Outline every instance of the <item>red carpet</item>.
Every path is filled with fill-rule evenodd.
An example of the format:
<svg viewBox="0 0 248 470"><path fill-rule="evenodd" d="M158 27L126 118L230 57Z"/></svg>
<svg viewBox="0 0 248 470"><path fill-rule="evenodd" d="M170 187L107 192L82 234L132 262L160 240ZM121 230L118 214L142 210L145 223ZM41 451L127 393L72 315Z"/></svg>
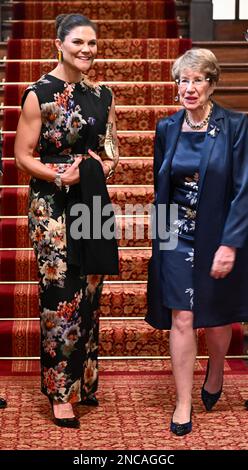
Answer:
<svg viewBox="0 0 248 470"><path fill-rule="evenodd" d="M127 450L195 450L199 449L206 450L248 450L248 427L247 412L243 406L244 399L248 399L247 386L247 377L241 373L225 373L224 390L221 398L213 411L209 413L204 411L200 398L200 390L203 380L203 374L195 376L193 396L193 432L181 438L172 435L169 430L170 421L175 401L175 394L172 376L160 373L162 367L159 363L160 372L129 372L114 374L103 372L100 376L99 407L94 409L86 407L75 407L81 423L81 430L60 429L51 422L51 411L48 401L40 392L39 377L1 377L1 391L9 400L9 408L0 412L0 449L36 449ZM139 364L139 370L143 365Z"/></svg>

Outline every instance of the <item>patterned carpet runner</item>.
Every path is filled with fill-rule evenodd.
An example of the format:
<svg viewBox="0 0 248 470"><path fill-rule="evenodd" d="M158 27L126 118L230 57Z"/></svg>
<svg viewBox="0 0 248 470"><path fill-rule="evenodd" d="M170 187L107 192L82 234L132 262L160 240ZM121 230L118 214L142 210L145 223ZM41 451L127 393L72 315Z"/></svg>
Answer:
<svg viewBox="0 0 248 470"><path fill-rule="evenodd" d="M34 20L53 20L56 16L62 12L66 14L81 12L86 16L94 20L100 19L104 20L126 19L124 20L139 19L175 19L175 4L173 0L165 1L113 1L75 1L71 2L59 1L51 1L19 2L13 6L13 19L18 20L23 20L32 18Z"/></svg>
<svg viewBox="0 0 248 470"><path fill-rule="evenodd" d="M173 379L167 367L167 361L125 361L117 366L121 372L111 372L110 361L101 361L99 401L101 405L95 409L79 406L75 408L81 424L80 430L58 428L54 426L48 401L40 392L39 377L7 376L1 378L1 391L11 403L11 413L7 410L0 412L0 449L33 449L54 449L59 450L63 449L97 450L153 450L155 454L159 450L189 450L248 450L247 436L248 432L247 412L242 404L247 397L247 368L232 370L229 364L225 365L224 391L221 398L212 412L208 413L204 410L200 395L206 365L198 363L194 382L193 397L193 432L180 438L170 433L169 427L175 401L175 392Z"/></svg>

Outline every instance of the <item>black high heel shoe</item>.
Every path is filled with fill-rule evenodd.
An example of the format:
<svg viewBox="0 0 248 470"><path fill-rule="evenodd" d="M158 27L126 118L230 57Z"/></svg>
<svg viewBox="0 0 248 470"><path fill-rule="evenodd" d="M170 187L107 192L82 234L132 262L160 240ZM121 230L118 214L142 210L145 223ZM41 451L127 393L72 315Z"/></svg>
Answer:
<svg viewBox="0 0 248 470"><path fill-rule="evenodd" d="M95 406L95 407L99 405L99 402L94 393L92 394L87 397L86 397L79 402L80 405L91 406Z"/></svg>
<svg viewBox="0 0 248 470"><path fill-rule="evenodd" d="M54 413L53 404L53 399L49 396L48 398L51 405L53 417L53 420L54 424L60 427L74 428L78 428L80 427L80 423L78 419L75 416L71 418L59 418L55 417Z"/></svg>
<svg viewBox="0 0 248 470"><path fill-rule="evenodd" d="M201 391L201 398L204 405L207 411L211 411L211 410L215 404L216 404L220 397L222 393L223 385L223 381L222 384L221 388L218 392L214 393L211 393L207 391L204 389L204 385L206 384L208 378L209 368L209 361L208 359L206 374L205 378Z"/></svg>
<svg viewBox="0 0 248 470"><path fill-rule="evenodd" d="M170 428L171 432L177 435L178 436L182 436L187 434L191 432L192 430L192 417L193 407L191 407L190 417L190 421L185 423L177 423L173 422L173 418L174 412L173 413L171 421Z"/></svg>
<svg viewBox="0 0 248 470"><path fill-rule="evenodd" d="M0 399L0 409L3 409L7 407L7 401L5 399L1 398Z"/></svg>

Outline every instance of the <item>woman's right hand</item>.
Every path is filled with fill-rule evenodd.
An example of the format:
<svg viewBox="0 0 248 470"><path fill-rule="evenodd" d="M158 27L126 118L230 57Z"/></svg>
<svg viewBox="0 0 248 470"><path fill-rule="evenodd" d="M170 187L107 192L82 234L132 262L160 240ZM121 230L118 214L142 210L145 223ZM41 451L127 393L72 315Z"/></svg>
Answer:
<svg viewBox="0 0 248 470"><path fill-rule="evenodd" d="M77 157L71 166L65 172L61 174L61 178L63 186L70 186L79 183L80 180L79 169L78 167L82 160L82 157Z"/></svg>

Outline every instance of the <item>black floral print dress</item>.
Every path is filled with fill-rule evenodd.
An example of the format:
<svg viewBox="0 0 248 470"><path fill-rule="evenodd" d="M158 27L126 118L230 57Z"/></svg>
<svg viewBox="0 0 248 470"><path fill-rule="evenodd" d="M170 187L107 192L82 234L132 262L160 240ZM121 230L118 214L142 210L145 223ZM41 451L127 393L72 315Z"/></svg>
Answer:
<svg viewBox="0 0 248 470"><path fill-rule="evenodd" d="M97 311L103 283L103 276L97 275L79 276L79 271L74 267L67 266L66 230L65 221L65 208L70 197L71 187L68 192L64 186L61 191L55 184L32 177L30 183L29 206L29 233L38 263L41 337L41 389L43 393L55 400L62 402L78 402L96 391L98 382L98 346L99 324ZM91 84L84 79L77 83L68 83L48 74L26 89L23 97L22 106L28 93L33 90L37 95L41 111L42 125L37 151L41 161L58 172L64 172L73 162L76 154L86 154L89 148L99 153L103 148L107 120L112 101L112 91L105 86Z"/></svg>
<svg viewBox="0 0 248 470"><path fill-rule="evenodd" d="M173 237L173 233L178 236L178 242L177 247L173 250L163 251L161 255L163 259L162 268L162 279L164 304L169 308L177 310L192 310L194 293L193 286L194 241L195 227L197 212L199 173L200 162L202 157L202 150L206 134L206 132L181 132L172 162L171 169L171 193L170 202L178 205L178 218L174 220L171 227L169 227L169 216L167 219L167 229Z"/></svg>

